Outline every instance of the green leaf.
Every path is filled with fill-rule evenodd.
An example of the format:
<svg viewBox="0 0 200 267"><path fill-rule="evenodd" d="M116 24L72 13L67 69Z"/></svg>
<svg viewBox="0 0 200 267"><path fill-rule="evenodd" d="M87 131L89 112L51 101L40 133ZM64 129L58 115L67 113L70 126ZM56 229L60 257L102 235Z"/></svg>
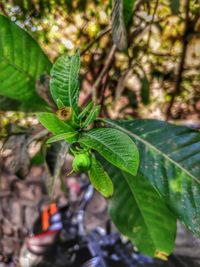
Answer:
<svg viewBox="0 0 200 267"><path fill-rule="evenodd" d="M52 113L38 113L37 116L41 124L51 132L56 135L69 133L72 134L72 133L76 134L76 132L72 127L72 126L58 119L56 115Z"/></svg>
<svg viewBox="0 0 200 267"><path fill-rule="evenodd" d="M65 106L61 100L59 99L57 99L57 105L58 109L61 109L65 107Z"/></svg>
<svg viewBox="0 0 200 267"><path fill-rule="evenodd" d="M123 1L121 0L113 0L113 6L111 19L112 25L112 36L114 44L116 45L119 50L126 50L128 45L127 37L127 33L126 26L124 20L123 5Z"/></svg>
<svg viewBox="0 0 200 267"><path fill-rule="evenodd" d="M117 169L109 164L104 162L104 165L114 184L114 194L111 201L109 211L112 219L118 229L132 241L134 245L136 245L139 251L150 256L155 256L159 257L159 252L164 256L169 255L173 250L176 233L176 219L172 212L168 209L166 205L155 189L151 185L146 178L141 175L133 176L118 169Z"/></svg>
<svg viewBox="0 0 200 267"><path fill-rule="evenodd" d="M103 196L107 198L112 196L113 194L113 185L112 181L108 175L107 172L105 172L100 162L93 157L92 156L92 160L91 167L88 173L89 174L89 178L91 183L97 191L101 193Z"/></svg>
<svg viewBox="0 0 200 267"><path fill-rule="evenodd" d="M196 131L183 126L178 126L155 120L134 120L136 121L122 122L115 122L109 121L108 125L120 130L129 135L136 144L139 149L141 161L139 172L145 176L164 198L166 202L176 214L180 221L181 221L194 233L198 236L200 236L200 182L200 133Z"/></svg>
<svg viewBox="0 0 200 267"><path fill-rule="evenodd" d="M23 30L18 26L5 17L0 14L0 37L1 35L0 44L0 95L25 103L29 104L29 108L33 103L37 103L37 107L45 105L45 102L40 98L36 92L35 84L37 79L44 73L48 73L51 67L51 63L38 45L32 38L32 37Z"/></svg>
<svg viewBox="0 0 200 267"><path fill-rule="evenodd" d="M93 106L94 105L93 101L89 102L88 104L82 111L78 116L78 120L79 118L80 120L84 118L89 112Z"/></svg>
<svg viewBox="0 0 200 267"><path fill-rule="evenodd" d="M67 132L69 133L64 133L56 135L48 139L46 143L48 144L56 142L63 140L70 141L70 143L73 139L74 142L78 140L77 139L78 133L74 132Z"/></svg>
<svg viewBox="0 0 200 267"><path fill-rule="evenodd" d="M176 15L177 14L179 13L180 4L180 0L170 0L170 8L172 12L172 14Z"/></svg>
<svg viewBox="0 0 200 267"><path fill-rule="evenodd" d="M95 121L99 114L101 106L99 104L98 106L94 106L91 110L88 116L84 122L82 126L83 128L87 128L93 121Z"/></svg>
<svg viewBox="0 0 200 267"><path fill-rule="evenodd" d="M133 13L133 9L136 1L134 0L123 0L123 7L124 19L126 27L128 27L130 24L132 17Z"/></svg>
<svg viewBox="0 0 200 267"><path fill-rule="evenodd" d="M93 129L83 134L81 138L77 141L83 145L89 148L96 150L100 154L108 161L112 164L125 171L136 176L139 163L139 156L137 148L134 143L128 135L118 130L110 128L99 128L97 129Z"/></svg>
<svg viewBox="0 0 200 267"><path fill-rule="evenodd" d="M65 106L71 106L75 112L76 111L78 110L79 85L78 76L79 76L80 62L80 54L78 53L72 56L68 56L64 55L58 58L52 68L51 73L50 90L55 103L57 102L57 98L61 100Z"/></svg>
<svg viewBox="0 0 200 267"><path fill-rule="evenodd" d="M140 91L142 103L145 105L148 105L150 101L150 84L146 76L144 76L141 81L141 91Z"/></svg>

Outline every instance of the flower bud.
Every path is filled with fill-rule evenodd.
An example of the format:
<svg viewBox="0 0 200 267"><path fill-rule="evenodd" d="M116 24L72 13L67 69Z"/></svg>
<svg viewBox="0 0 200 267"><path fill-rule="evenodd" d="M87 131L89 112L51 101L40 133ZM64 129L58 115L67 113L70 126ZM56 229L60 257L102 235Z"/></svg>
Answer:
<svg viewBox="0 0 200 267"><path fill-rule="evenodd" d="M70 107L64 107L60 109L56 112L58 118L63 121L69 121L71 119L72 115L72 108Z"/></svg>

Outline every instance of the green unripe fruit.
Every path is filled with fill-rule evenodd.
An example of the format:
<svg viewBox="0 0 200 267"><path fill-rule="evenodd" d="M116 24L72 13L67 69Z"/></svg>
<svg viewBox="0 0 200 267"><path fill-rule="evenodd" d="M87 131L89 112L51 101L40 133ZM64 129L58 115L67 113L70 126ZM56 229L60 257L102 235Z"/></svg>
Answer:
<svg viewBox="0 0 200 267"><path fill-rule="evenodd" d="M90 169L91 165L91 155L90 157L89 153L80 153L82 154L77 154L74 159L72 165L74 171L77 172L88 171Z"/></svg>

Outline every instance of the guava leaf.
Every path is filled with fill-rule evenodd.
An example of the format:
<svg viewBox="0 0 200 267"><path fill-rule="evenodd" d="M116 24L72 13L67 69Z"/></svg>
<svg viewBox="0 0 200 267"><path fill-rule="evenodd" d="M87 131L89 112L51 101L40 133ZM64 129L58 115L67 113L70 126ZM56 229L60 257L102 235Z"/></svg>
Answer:
<svg viewBox="0 0 200 267"><path fill-rule="evenodd" d="M78 80L80 65L80 55L81 54L77 53L75 55L71 56L64 55L58 58L54 64L51 71L50 90L55 103L57 103L57 99L61 100L65 106L69 106L73 108L73 110L77 112L78 108L79 88L79 80Z"/></svg>
<svg viewBox="0 0 200 267"><path fill-rule="evenodd" d="M76 130L75 132L71 125L64 122L58 119L58 118L55 114L51 113L44 112L46 113L38 113L37 116L41 124L51 132L56 135L62 134L66 134L68 133L72 134L72 133L76 134Z"/></svg>
<svg viewBox="0 0 200 267"><path fill-rule="evenodd" d="M110 177L111 177L114 184L114 193L110 203L109 212L114 223L121 232L128 237L139 250L141 252L153 257L167 257L173 250L176 234L176 219L173 213L168 208L163 200L147 179L144 176L140 175L133 176L120 170L109 164L104 162L104 166Z"/></svg>
<svg viewBox="0 0 200 267"><path fill-rule="evenodd" d="M48 139L46 143L48 144L64 140L69 141L73 141L71 140L77 141L78 133L74 132L67 132L69 133L64 133L56 135Z"/></svg>
<svg viewBox="0 0 200 267"><path fill-rule="evenodd" d="M9 20L6 16L0 15L0 37L1 35L0 44L0 95L4 96L17 101L23 102L24 106L27 110L27 103L30 110L33 104L37 103L32 110L41 110L40 106L44 107L46 104L39 96L36 91L36 82L42 74L49 73L51 67L51 63L39 46L31 36L17 25Z"/></svg>
<svg viewBox="0 0 200 267"><path fill-rule="evenodd" d="M94 106L89 113L87 117L82 126L83 128L87 128L91 123L95 121L95 120L98 116L100 111L101 106L99 105L95 106Z"/></svg>
<svg viewBox="0 0 200 267"><path fill-rule="evenodd" d="M90 170L88 172L89 178L91 183L97 191L101 193L103 196L107 198L112 196L113 194L114 188L113 190L113 185L112 181L107 173L103 168L101 164L96 158L92 157L92 161Z"/></svg>
<svg viewBox="0 0 200 267"><path fill-rule="evenodd" d="M112 164L125 171L131 174L136 175L139 164L139 155L138 150L134 143L128 135L123 133L123 132L116 129L110 128L96 128L98 129L93 129L83 134L81 138L77 141L83 145L91 149L94 149L108 161Z"/></svg>
<svg viewBox="0 0 200 267"><path fill-rule="evenodd" d="M93 106L94 104L94 102L93 101L89 102L86 106L85 108L84 106L84 108L78 116L78 120L79 118L80 120L84 118L89 112Z"/></svg>
<svg viewBox="0 0 200 267"><path fill-rule="evenodd" d="M200 161L200 132L183 126L178 126L156 120L135 120L133 121L123 121L119 122L107 121L107 124L110 128L111 126L129 135L136 144L139 150L141 160L140 164L139 173L143 174L158 191L179 219L181 221L194 233L198 236L200 236Z"/></svg>

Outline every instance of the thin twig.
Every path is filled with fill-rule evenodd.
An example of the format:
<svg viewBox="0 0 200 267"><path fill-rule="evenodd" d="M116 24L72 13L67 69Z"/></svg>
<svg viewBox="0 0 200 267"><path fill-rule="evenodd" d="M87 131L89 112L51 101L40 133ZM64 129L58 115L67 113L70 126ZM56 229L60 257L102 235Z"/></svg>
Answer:
<svg viewBox="0 0 200 267"><path fill-rule="evenodd" d="M137 1L136 2L134 8L133 15L135 15L135 13L139 10L140 6L150 0L139 0Z"/></svg>
<svg viewBox="0 0 200 267"><path fill-rule="evenodd" d="M116 45L114 44L111 49L108 56L103 68L98 77L95 83L94 84L92 93L93 97L93 100L96 104L97 98L97 93L100 86L103 78L106 73L109 69L110 68L113 61L116 50Z"/></svg>
<svg viewBox="0 0 200 267"><path fill-rule="evenodd" d="M151 21L149 26L150 28L149 29L149 33L147 41L147 47L148 47L150 42L152 31L152 25L154 21L156 12L158 7L159 1L160 0L156 0L156 2L153 13Z"/></svg>
<svg viewBox="0 0 200 267"><path fill-rule="evenodd" d="M111 31L111 27L109 25L108 27L101 31L94 40L92 40L86 48L81 51L81 56L85 54L94 44L95 43L105 35Z"/></svg>
<svg viewBox="0 0 200 267"><path fill-rule="evenodd" d="M108 73L106 73L104 77L104 80L101 91L101 98L99 102L102 110L104 102L105 97L105 93L108 81L108 76L109 78Z"/></svg>
<svg viewBox="0 0 200 267"><path fill-rule="evenodd" d="M165 53L153 51L149 51L149 54L160 57L174 57L177 56L170 53Z"/></svg>
<svg viewBox="0 0 200 267"><path fill-rule="evenodd" d="M183 78L183 73L185 65L187 50L189 42L188 38L188 34L190 34L191 33L190 28L190 19L189 15L190 9L190 0L186 0L185 11L185 27L183 37L182 47L182 51L180 60L178 68L178 74L177 72L175 87L168 106L166 112L166 119L168 120L171 114L171 110L175 100L176 96L180 94L181 90L181 86Z"/></svg>
<svg viewBox="0 0 200 267"><path fill-rule="evenodd" d="M131 32L130 33L128 39L128 45L130 45L134 42L132 41L135 40L135 38L145 31L145 27L138 27Z"/></svg>

